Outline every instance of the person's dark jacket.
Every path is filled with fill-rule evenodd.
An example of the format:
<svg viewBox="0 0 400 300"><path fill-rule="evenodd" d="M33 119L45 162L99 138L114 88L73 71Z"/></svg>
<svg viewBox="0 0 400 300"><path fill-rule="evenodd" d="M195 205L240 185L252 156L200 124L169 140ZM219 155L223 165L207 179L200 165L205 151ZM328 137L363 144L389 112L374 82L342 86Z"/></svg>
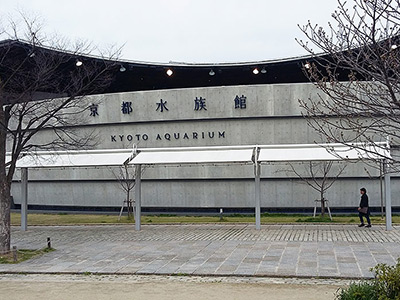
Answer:
<svg viewBox="0 0 400 300"><path fill-rule="evenodd" d="M362 194L361 199L359 206L361 208L370 206L368 204L368 198L367 194Z"/></svg>

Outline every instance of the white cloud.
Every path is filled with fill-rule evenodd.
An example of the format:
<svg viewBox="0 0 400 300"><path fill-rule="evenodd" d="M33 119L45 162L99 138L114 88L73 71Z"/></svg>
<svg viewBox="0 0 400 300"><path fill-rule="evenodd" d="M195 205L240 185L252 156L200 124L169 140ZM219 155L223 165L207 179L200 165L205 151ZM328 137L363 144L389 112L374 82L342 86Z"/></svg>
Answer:
<svg viewBox="0 0 400 300"><path fill-rule="evenodd" d="M262 0L149 0L79 1L75 0L65 1L35 0L29 1L2 0L2 13L14 13L17 7L40 14L47 22L47 30L57 32L72 39L78 38L91 40L96 44L104 47L111 44L125 45L123 55L125 59L166 62L170 61L207 62L242 61L260 60L296 56L304 53L294 40L295 37L303 37L296 24L305 24L309 18L315 23L326 23L336 6L336 0L321 1L317 0L282 0L278 1Z"/></svg>

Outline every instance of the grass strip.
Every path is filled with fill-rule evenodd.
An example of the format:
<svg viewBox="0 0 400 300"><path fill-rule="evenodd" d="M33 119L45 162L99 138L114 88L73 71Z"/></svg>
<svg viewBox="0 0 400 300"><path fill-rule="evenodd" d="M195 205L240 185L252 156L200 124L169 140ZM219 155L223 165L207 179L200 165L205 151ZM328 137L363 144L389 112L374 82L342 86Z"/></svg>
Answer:
<svg viewBox="0 0 400 300"><path fill-rule="evenodd" d="M0 255L0 264L15 264L31 259L31 258L43 255L43 254L51 252L56 250L53 248L45 248L37 250L23 249L17 250L17 261L14 261L13 251L8 252L10 253Z"/></svg>
<svg viewBox="0 0 400 300"><path fill-rule="evenodd" d="M119 220L117 215L90 214L42 213L30 213L28 216L28 225L75 225L98 224L134 224L134 218L129 218L125 215ZM234 214L221 217L219 216L194 216L160 215L146 215L142 216L141 220L143 224L173 224L196 223L255 223L255 216L247 215ZM333 215L333 220L331 221L328 216L323 217L319 216L315 218L311 216L302 214L273 214L267 213L261 215L261 223L266 224L277 224L286 223L290 224L303 223L355 224L359 222L358 215ZM15 226L20 226L20 213L11 213L11 224ZM372 224L384 224L386 221L379 216L371 216ZM393 223L400 223L400 215L393 215L392 218Z"/></svg>

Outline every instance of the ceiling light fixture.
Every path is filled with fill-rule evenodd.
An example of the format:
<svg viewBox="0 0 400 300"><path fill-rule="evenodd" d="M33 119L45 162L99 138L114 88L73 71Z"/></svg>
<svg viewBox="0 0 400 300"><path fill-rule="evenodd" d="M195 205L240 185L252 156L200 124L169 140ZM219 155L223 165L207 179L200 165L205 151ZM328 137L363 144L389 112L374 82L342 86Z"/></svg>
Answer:
<svg viewBox="0 0 400 300"><path fill-rule="evenodd" d="M259 73L259 72L258 68L254 68L253 70L253 74L258 75Z"/></svg>
<svg viewBox="0 0 400 300"><path fill-rule="evenodd" d="M212 68L209 73L210 76L214 76L215 74L215 73Z"/></svg>
<svg viewBox="0 0 400 300"><path fill-rule="evenodd" d="M306 69L310 69L311 67L310 62L309 64L308 62L304 64L304 68Z"/></svg>
<svg viewBox="0 0 400 300"><path fill-rule="evenodd" d="M268 71L264 68L266 67L262 68L261 72L262 74L266 74L267 72Z"/></svg>
<svg viewBox="0 0 400 300"><path fill-rule="evenodd" d="M125 72L126 70L126 69L122 64L119 70L121 72Z"/></svg>
<svg viewBox="0 0 400 300"><path fill-rule="evenodd" d="M83 65L83 62L79 60L76 61L76 66L79 67Z"/></svg>
<svg viewBox="0 0 400 300"><path fill-rule="evenodd" d="M169 68L166 72L166 73L168 76L172 76L173 75L173 71L170 69Z"/></svg>

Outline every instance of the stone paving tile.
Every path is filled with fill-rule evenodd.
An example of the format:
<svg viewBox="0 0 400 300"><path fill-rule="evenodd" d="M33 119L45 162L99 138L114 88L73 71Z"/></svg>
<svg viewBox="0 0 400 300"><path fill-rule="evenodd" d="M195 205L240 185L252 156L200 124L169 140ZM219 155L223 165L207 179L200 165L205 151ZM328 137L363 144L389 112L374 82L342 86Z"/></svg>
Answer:
<svg viewBox="0 0 400 300"><path fill-rule="evenodd" d="M85 272L137 274L174 274L264 276L318 276L351 278L358 277L371 277L370 268L379 263L393 264L400 255L400 228L396 227L388 233L382 226L374 226L371 231L348 225L263 225L260 231L255 230L254 225L218 225L208 224L206 225L182 225L178 226L158 225L144 226L141 232L134 231L133 226L78 226L30 227L28 232L21 232L15 227L12 231L12 244L20 248L41 248L45 246L47 237L51 237L53 246L58 250L16 265L0 265L0 272L74 272L81 273Z"/></svg>
<svg viewBox="0 0 400 300"><path fill-rule="evenodd" d="M260 275L267 274L276 274L278 268L278 264L279 263L275 262L262 261L258 267L256 274Z"/></svg>

